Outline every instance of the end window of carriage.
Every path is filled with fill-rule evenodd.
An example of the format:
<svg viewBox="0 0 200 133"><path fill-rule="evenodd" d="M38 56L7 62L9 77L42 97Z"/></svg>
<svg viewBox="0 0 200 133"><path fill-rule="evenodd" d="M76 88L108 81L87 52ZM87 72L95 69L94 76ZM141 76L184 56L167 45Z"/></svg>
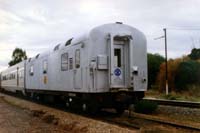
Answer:
<svg viewBox="0 0 200 133"><path fill-rule="evenodd" d="M46 74L47 72L48 67L47 60L46 60L44 61L43 62L43 74Z"/></svg>
<svg viewBox="0 0 200 133"><path fill-rule="evenodd" d="M77 49L75 52L75 67L78 68L80 67L80 49Z"/></svg>
<svg viewBox="0 0 200 133"><path fill-rule="evenodd" d="M34 74L34 69L32 64L29 71L30 76L33 76Z"/></svg>
<svg viewBox="0 0 200 133"><path fill-rule="evenodd" d="M68 70L68 53L63 53L61 56L61 70L64 71Z"/></svg>

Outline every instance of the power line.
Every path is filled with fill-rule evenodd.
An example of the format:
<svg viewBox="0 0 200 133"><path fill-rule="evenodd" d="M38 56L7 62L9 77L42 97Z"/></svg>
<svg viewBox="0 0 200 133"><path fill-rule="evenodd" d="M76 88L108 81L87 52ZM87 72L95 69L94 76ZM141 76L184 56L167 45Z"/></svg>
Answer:
<svg viewBox="0 0 200 133"><path fill-rule="evenodd" d="M189 27L184 26L182 27L169 27L165 29L172 30L193 30L200 31L200 27L191 27L187 26Z"/></svg>

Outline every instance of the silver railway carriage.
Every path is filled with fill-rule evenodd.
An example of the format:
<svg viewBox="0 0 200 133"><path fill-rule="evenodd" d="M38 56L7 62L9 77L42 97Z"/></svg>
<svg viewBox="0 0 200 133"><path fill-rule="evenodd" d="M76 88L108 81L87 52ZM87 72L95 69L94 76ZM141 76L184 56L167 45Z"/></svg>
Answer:
<svg viewBox="0 0 200 133"><path fill-rule="evenodd" d="M3 88L8 91L15 92L20 92L24 93L24 79L25 81L24 74L24 69L25 61L23 61L19 63L11 67L10 67L4 71L0 73L1 81L1 88Z"/></svg>
<svg viewBox="0 0 200 133"><path fill-rule="evenodd" d="M89 110L106 107L114 107L119 112L123 112L128 106L136 100L142 98L147 88L147 64L146 39L142 32L130 26L119 23L112 24L107 24L94 28L87 34L83 36L70 38L66 43L59 44L53 49L43 54L39 54L35 57L29 59L9 68L1 73L1 88L13 92L20 91L24 94L33 97L52 99L58 97L64 100L68 106L78 105L85 110Z"/></svg>

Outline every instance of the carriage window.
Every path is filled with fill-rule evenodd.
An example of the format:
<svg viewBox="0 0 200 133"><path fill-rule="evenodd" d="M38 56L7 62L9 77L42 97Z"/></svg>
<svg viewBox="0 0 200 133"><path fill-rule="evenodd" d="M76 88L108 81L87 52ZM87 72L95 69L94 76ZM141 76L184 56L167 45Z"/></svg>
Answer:
<svg viewBox="0 0 200 133"><path fill-rule="evenodd" d="M32 77L34 75L34 71L33 64L30 68L29 73Z"/></svg>
<svg viewBox="0 0 200 133"><path fill-rule="evenodd" d="M78 68L80 67L80 49L77 49L75 52L75 67Z"/></svg>
<svg viewBox="0 0 200 133"><path fill-rule="evenodd" d="M61 55L61 70L64 71L68 70L68 53L65 53Z"/></svg>
<svg viewBox="0 0 200 133"><path fill-rule="evenodd" d="M114 51L114 62L116 67L121 67L121 49L115 48Z"/></svg>
<svg viewBox="0 0 200 133"><path fill-rule="evenodd" d="M43 74L46 74L47 72L47 63L46 59L43 63Z"/></svg>
<svg viewBox="0 0 200 133"><path fill-rule="evenodd" d="M19 78L22 79L24 74L23 70L19 71Z"/></svg>
<svg viewBox="0 0 200 133"><path fill-rule="evenodd" d="M73 69L73 58L69 58L69 69Z"/></svg>
<svg viewBox="0 0 200 133"><path fill-rule="evenodd" d="M21 77L19 78L24 78L24 70L22 70L21 73Z"/></svg>
<svg viewBox="0 0 200 133"><path fill-rule="evenodd" d="M11 75L11 79L15 79L15 73L14 73L12 74Z"/></svg>

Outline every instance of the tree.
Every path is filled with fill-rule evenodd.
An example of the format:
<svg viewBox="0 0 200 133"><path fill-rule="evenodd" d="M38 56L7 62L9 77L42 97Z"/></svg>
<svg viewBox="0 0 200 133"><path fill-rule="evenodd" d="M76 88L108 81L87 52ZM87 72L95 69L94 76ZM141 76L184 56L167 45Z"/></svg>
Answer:
<svg viewBox="0 0 200 133"><path fill-rule="evenodd" d="M165 60L163 56L162 58L162 56L158 54L154 54L148 53L148 57L147 55L148 61L148 88L152 88L150 87L155 84L156 78L160 68L160 66L164 61Z"/></svg>
<svg viewBox="0 0 200 133"><path fill-rule="evenodd" d="M180 64L178 68L177 74L176 74L175 78L175 82L176 88L178 91L182 90L187 89L187 86L190 85L194 84L196 85L200 84L200 63L195 61L189 60L190 61L185 61L181 63Z"/></svg>
<svg viewBox="0 0 200 133"><path fill-rule="evenodd" d="M22 61L23 60L27 59L27 56L25 51L24 51L20 48L15 48L15 49L12 54L12 60L8 63L10 67L11 66L12 66Z"/></svg>
<svg viewBox="0 0 200 133"><path fill-rule="evenodd" d="M193 48L191 52L188 56L193 60L195 60L200 59L200 49L194 48Z"/></svg>
<svg viewBox="0 0 200 133"><path fill-rule="evenodd" d="M179 64L185 60L189 60L185 57L181 57L183 58L172 59L168 60L168 82L169 90L171 91L175 89L175 76L177 72L179 65ZM159 87L160 92L161 91L165 90L165 85L166 71L165 62L164 62L160 65L160 69L159 72L157 76L157 83Z"/></svg>

